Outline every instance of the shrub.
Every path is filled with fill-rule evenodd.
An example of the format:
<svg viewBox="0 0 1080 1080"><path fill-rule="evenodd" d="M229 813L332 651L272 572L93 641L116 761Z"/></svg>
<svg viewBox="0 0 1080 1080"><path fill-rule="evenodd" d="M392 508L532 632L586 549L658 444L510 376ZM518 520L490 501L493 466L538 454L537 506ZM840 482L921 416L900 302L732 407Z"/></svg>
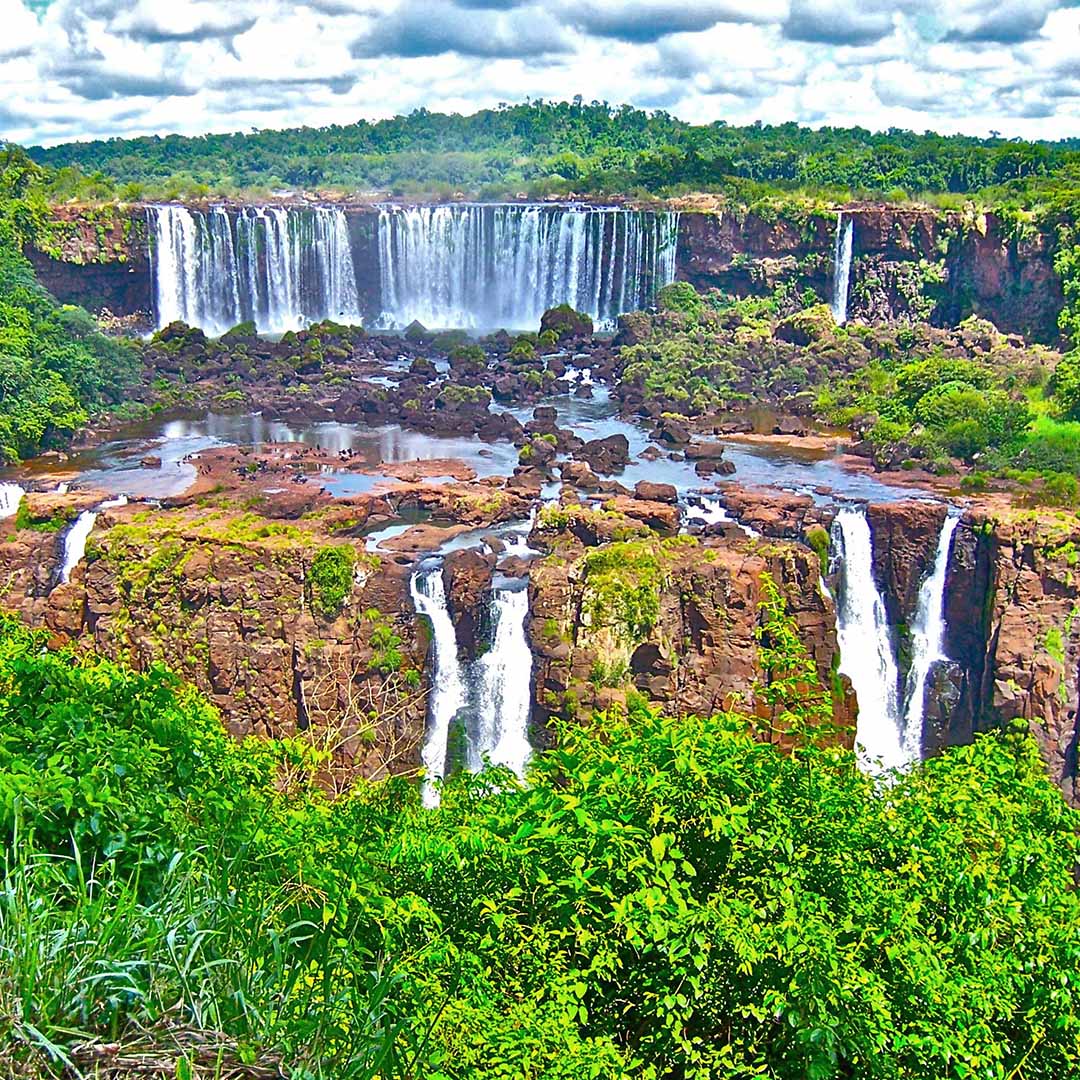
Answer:
<svg viewBox="0 0 1080 1080"><path fill-rule="evenodd" d="M317 552L309 568L306 579L309 592L309 601L314 612L328 619L336 618L341 612L352 590L355 559L355 553L352 547L342 545L324 547Z"/></svg>

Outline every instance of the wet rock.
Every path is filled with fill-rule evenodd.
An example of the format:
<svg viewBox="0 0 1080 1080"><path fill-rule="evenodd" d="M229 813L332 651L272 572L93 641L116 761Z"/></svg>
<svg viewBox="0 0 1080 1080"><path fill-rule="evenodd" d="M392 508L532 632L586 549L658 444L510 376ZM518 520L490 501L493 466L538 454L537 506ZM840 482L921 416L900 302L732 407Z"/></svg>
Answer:
<svg viewBox="0 0 1080 1080"><path fill-rule="evenodd" d="M639 521L655 532L665 535L673 535L679 528L679 512L677 506L666 503L648 501L619 495L604 502L604 510L622 515L633 520Z"/></svg>
<svg viewBox="0 0 1080 1080"><path fill-rule="evenodd" d="M635 484L634 495L636 499L644 501L662 502L675 504L678 499L678 493L674 485L643 480Z"/></svg>
<svg viewBox="0 0 1080 1080"><path fill-rule="evenodd" d="M620 470L630 463L629 444L625 435L618 433L607 437L586 442L574 453L576 458L589 464L596 473L610 473Z"/></svg>
<svg viewBox="0 0 1080 1080"><path fill-rule="evenodd" d="M481 625L486 613L495 561L494 556L481 554L477 549L466 549L449 553L444 560L443 578L449 612L454 625L459 649L466 658L475 659L481 638Z"/></svg>
<svg viewBox="0 0 1080 1080"><path fill-rule="evenodd" d="M561 467L561 478L564 483L571 484L580 489L588 491L598 489L599 481L592 469L586 462L571 460L564 463Z"/></svg>

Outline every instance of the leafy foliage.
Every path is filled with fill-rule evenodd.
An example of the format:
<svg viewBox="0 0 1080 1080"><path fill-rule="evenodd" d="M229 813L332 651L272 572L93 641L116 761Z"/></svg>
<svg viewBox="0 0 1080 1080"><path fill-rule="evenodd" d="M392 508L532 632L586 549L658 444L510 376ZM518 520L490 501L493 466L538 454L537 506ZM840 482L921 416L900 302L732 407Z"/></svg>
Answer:
<svg viewBox="0 0 1080 1080"><path fill-rule="evenodd" d="M765 588L762 707L804 735L789 753L750 737L744 716L670 720L632 703L629 713L559 730L557 747L538 758L524 788L500 770L447 781L439 810L422 810L416 785L405 778L358 786L332 803L305 777L300 747L227 739L209 708L159 670L139 676L115 665L44 651L42 638L7 621L0 625L0 806L8 853L0 897L0 1042L8 1064L57 1073L92 1036L166 1046L180 1022L214 1039L227 1062L279 1063L286 1074L317 1077L630 1078L1026 1076L1046 1080L1074 1073L1080 1060L1076 973L1080 958L1077 818L1044 775L1034 742L1022 733L984 735L883 784L860 773L849 750L822 746L814 726L829 710L778 602Z"/></svg>
<svg viewBox="0 0 1080 1080"><path fill-rule="evenodd" d="M313 558L306 577L311 606L315 612L328 619L336 618L341 612L353 586L355 551L348 545L335 545L321 548Z"/></svg>
<svg viewBox="0 0 1080 1080"><path fill-rule="evenodd" d="M0 150L0 461L12 461L64 443L88 418L88 409L121 402L124 389L135 381L139 366L134 348L99 334L92 318L80 308L61 306L36 282L31 266L21 253L22 245L42 236L47 218L42 191L42 171L15 149Z"/></svg>
<svg viewBox="0 0 1080 1080"><path fill-rule="evenodd" d="M479 111L469 116L435 114L424 109L375 123L184 138L176 135L84 142L31 150L36 160L58 170L51 181L57 196L99 197L111 174L119 185L111 189L125 199L145 197L151 191L169 198L247 187L339 185L365 189L452 191L465 189L489 195L527 190L532 194L727 187L740 190L747 202L762 196L760 188L795 187L897 195L926 192L966 193L996 186L1037 184L1077 166L1076 141L1052 144L915 133L896 129L877 134L861 128L804 128L796 124L732 126L722 120L710 125L689 125L662 111L651 112L576 99L572 102L534 102Z"/></svg>

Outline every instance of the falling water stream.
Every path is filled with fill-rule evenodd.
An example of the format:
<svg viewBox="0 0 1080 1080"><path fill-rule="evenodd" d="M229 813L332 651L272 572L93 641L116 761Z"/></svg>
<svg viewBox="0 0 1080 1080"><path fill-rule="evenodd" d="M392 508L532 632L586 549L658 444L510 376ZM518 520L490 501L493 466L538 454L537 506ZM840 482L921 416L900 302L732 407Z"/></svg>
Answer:
<svg viewBox="0 0 1080 1080"><path fill-rule="evenodd" d="M88 539L95 525L100 511L124 505L129 501L124 495L113 499L104 501L92 509L81 512L64 534L61 564L57 579L58 583L68 583L74 570L85 556Z"/></svg>
<svg viewBox="0 0 1080 1080"><path fill-rule="evenodd" d="M20 502L26 493L24 488L20 485L15 483L0 483L0 520L14 516L17 512Z"/></svg>
<svg viewBox="0 0 1080 1080"><path fill-rule="evenodd" d="M326 318L355 325L361 322L355 266L346 216L340 208L212 207L206 211L170 204L147 207L152 239L152 261L157 322L160 327L179 320L217 335L244 321L253 321L262 333L284 333Z"/></svg>
<svg viewBox="0 0 1080 1080"><path fill-rule="evenodd" d="M524 628L529 609L526 584L519 580L497 581L490 597L493 627L491 645L475 663L462 663L443 582L442 565L422 565L412 576L411 590L417 612L430 618L432 629L433 671L429 701L427 730L421 757L425 772L423 799L426 806L438 805L437 781L445 776L451 727L456 718L464 724L466 740L466 764L471 771L481 771L486 760L509 768L521 777L531 754L528 731L531 703L532 654Z"/></svg>
<svg viewBox="0 0 1080 1080"><path fill-rule="evenodd" d="M943 522L933 563L920 588L915 615L912 621L912 660L905 690L903 745L905 753L912 759L920 757L922 750L926 687L931 670L935 664L948 659L944 652L944 642L946 627L944 610L946 578L954 533L960 519L959 512L950 508Z"/></svg>
<svg viewBox="0 0 1080 1080"><path fill-rule="evenodd" d="M846 322L853 252L853 240L854 222L850 216L845 218L842 211L837 214L837 223L834 246L833 284L834 292L831 308L836 325L842 325Z"/></svg>
<svg viewBox="0 0 1080 1080"><path fill-rule="evenodd" d="M840 671L850 678L856 693L859 707L856 740L860 761L871 770L901 767L914 759L902 743L898 694L899 679L884 602L873 577L871 534L865 511L860 508L846 506L839 509L833 525L833 546L839 557L840 585L838 592L837 627L840 652Z"/></svg>
<svg viewBox="0 0 1080 1080"><path fill-rule="evenodd" d="M411 592L417 612L428 617L432 628L433 671L428 709L427 732L421 755L425 775L423 793L424 806L438 805L439 797L436 783L445 776L448 742L451 724L466 700L466 689L459 659L455 630L449 613L443 581L442 565L416 570L411 581Z"/></svg>
<svg viewBox="0 0 1080 1080"><path fill-rule="evenodd" d="M462 204L445 206L385 207L379 213L379 266L384 325L402 327L415 319L429 327L487 327L536 328L544 311L564 302L602 322L648 304L657 289L674 280L679 215L603 207Z"/></svg>

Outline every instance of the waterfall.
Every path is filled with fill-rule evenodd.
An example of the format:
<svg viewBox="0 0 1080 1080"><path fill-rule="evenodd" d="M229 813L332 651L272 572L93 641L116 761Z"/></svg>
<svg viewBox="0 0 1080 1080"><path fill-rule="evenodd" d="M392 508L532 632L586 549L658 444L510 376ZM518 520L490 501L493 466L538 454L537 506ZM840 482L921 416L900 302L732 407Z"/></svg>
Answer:
<svg viewBox="0 0 1080 1080"><path fill-rule="evenodd" d="M852 259L853 239L853 220L850 216L845 220L842 210L837 216L837 223L834 244L833 289L832 312L837 326L846 323Z"/></svg>
<svg viewBox="0 0 1080 1080"><path fill-rule="evenodd" d="M69 582L72 573L84 557L88 539L95 525L100 512L107 509L125 505L128 500L124 495L113 499L107 500L97 505L94 509L81 512L64 534L61 564L57 580L61 584Z"/></svg>
<svg viewBox="0 0 1080 1080"><path fill-rule="evenodd" d="M610 207L460 204L439 206L381 208L378 229L382 323L400 328L416 320L429 327L536 328L544 311L563 302L590 314L596 323L610 321L620 313L647 305L660 287L674 281L678 214L623 210Z"/></svg>
<svg viewBox="0 0 1080 1080"><path fill-rule="evenodd" d="M423 799L425 807L438 806L439 796L435 783L445 775L450 727L459 715L466 726L467 764L471 771L480 771L487 756L492 763L508 767L521 777L531 753L528 730L531 708L532 655L524 628L529 609L527 589L519 582L494 587L491 598L493 625L491 646L477 661L467 665L460 662L454 627L449 612L441 566L418 568L411 579L411 592L417 612L431 620L433 664L427 730L421 756L425 772Z"/></svg>
<svg viewBox="0 0 1080 1080"><path fill-rule="evenodd" d="M944 613L946 579L954 532L960 520L959 512L950 507L943 523L932 567L921 585L912 626L912 662L907 681L905 699L903 745L905 753L912 759L921 757L926 684L933 664L949 659L944 652L944 639L946 628Z"/></svg>
<svg viewBox="0 0 1080 1080"><path fill-rule="evenodd" d="M529 609L528 591L523 582L514 587L494 589L492 600L494 626L492 647L478 661L480 671L479 704L476 736L470 747L470 768L479 769L486 754L494 764L506 766L522 777L531 752L528 734L531 703L532 654L525 632L525 622Z"/></svg>
<svg viewBox="0 0 1080 1080"><path fill-rule="evenodd" d="M244 321L254 321L260 332L277 333L298 329L326 318L357 325L361 322L356 274L345 213L339 208L246 207L235 211L222 206L201 210L172 204L147 207L148 221L152 238L151 259L158 327L180 320L217 335Z"/></svg>
<svg viewBox="0 0 1080 1080"><path fill-rule="evenodd" d="M19 505L26 492L20 485L13 483L0 483L0 519L5 519L13 516L17 513Z"/></svg>
<svg viewBox="0 0 1080 1080"><path fill-rule="evenodd" d="M837 625L840 653L840 671L850 678L857 695L859 709L856 739L860 759L865 767L887 769L905 765L913 759L901 740L898 692L898 671L888 626L885 605L873 577L871 534L865 511L851 507L843 507L838 511L833 528L833 543L840 559L841 577L837 613Z"/></svg>
<svg viewBox="0 0 1080 1080"><path fill-rule="evenodd" d="M439 797L435 784L445 773L450 724L466 702L466 690L459 658L455 630L448 610L441 565L430 569L419 569L411 579L411 591L416 610L429 618L432 626L433 674L428 710L427 732L421 755L425 773L423 796L424 805L430 807L438 805Z"/></svg>

